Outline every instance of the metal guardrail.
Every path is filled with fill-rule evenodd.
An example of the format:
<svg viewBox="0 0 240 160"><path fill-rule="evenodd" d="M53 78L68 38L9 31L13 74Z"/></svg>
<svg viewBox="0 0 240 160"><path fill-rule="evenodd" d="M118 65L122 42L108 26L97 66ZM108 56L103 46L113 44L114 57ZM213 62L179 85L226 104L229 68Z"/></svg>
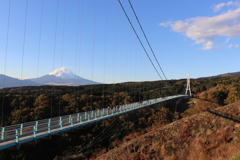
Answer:
<svg viewBox="0 0 240 160"><path fill-rule="evenodd" d="M40 138L45 137L68 130L82 126L91 123L116 116L135 110L166 101L169 100L188 96L186 95L177 95L175 96L171 96L163 98L158 98L145 101L141 102L137 102L123 105L115 106L112 108L105 108L84 112L78 113L57 117L35 121L19 124L2 127L0 129L0 149L3 149L14 146L18 146L19 144L23 143Z"/></svg>

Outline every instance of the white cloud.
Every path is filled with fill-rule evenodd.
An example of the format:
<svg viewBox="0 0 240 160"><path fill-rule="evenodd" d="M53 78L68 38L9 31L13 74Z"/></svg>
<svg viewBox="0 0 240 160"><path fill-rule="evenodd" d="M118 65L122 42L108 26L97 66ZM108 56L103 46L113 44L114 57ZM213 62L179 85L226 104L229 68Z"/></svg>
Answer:
<svg viewBox="0 0 240 160"><path fill-rule="evenodd" d="M231 2L216 4L218 5L213 5L213 11L216 12L220 11L223 7L228 6L229 7L230 6L234 6L239 7L240 5L240 3L236 1L235 2L229 1Z"/></svg>
<svg viewBox="0 0 240 160"><path fill-rule="evenodd" d="M240 48L240 45L236 44L235 46L236 48Z"/></svg>
<svg viewBox="0 0 240 160"><path fill-rule="evenodd" d="M186 19L182 21L181 20L170 22L164 23L160 23L160 25L166 27L170 27L172 31L181 33L194 41L194 44L203 44L202 49L204 50L208 50L213 48L214 46L214 41L220 36L228 37L227 38L225 42L226 43L231 39L229 38L236 37L234 38L240 37L240 5L237 9L233 10L229 10L226 12L213 17L196 17L188 19ZM231 2L233 1L218 6L219 9L225 5L231 5L232 3L236 4L238 2Z"/></svg>
<svg viewBox="0 0 240 160"><path fill-rule="evenodd" d="M204 50L208 50L212 48L213 47L213 43L209 41L206 43L205 42L202 48Z"/></svg>
<svg viewBox="0 0 240 160"><path fill-rule="evenodd" d="M231 48L235 45L231 44L227 46L227 48Z"/></svg>
<svg viewBox="0 0 240 160"><path fill-rule="evenodd" d="M216 12L220 10L221 10L221 7L222 9L225 5L225 3L220 3L222 4L214 5L213 8L214 12Z"/></svg>
<svg viewBox="0 0 240 160"><path fill-rule="evenodd" d="M228 43L231 38L227 38L225 42L225 44Z"/></svg>
<svg viewBox="0 0 240 160"><path fill-rule="evenodd" d="M238 48L240 48L240 45L237 44L233 45L235 44L231 44L227 46L228 49L233 47Z"/></svg>

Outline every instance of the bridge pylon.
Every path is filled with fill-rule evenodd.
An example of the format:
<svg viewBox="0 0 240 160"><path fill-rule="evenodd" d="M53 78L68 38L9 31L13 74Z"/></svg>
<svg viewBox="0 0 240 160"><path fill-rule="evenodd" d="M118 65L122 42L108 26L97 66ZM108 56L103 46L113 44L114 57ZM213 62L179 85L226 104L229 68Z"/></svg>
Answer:
<svg viewBox="0 0 240 160"><path fill-rule="evenodd" d="M187 76L187 85L185 95L189 95L191 98L192 94L191 96L190 82L190 73L188 73Z"/></svg>

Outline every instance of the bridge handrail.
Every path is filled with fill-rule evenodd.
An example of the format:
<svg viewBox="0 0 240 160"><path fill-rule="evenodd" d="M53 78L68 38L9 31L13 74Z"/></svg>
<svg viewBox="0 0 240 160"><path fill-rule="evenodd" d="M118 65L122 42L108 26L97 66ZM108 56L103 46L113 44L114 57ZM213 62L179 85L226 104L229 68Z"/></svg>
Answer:
<svg viewBox="0 0 240 160"><path fill-rule="evenodd" d="M162 101L185 96L187 95L174 95L176 96L172 96L161 98L157 98L140 102L137 102L126 104L115 106L111 108L105 108L97 109L89 111L77 113L56 117L49 118L36 121L29 122L18 124L2 127L0 129L0 149L5 148L1 146L1 143L11 139L17 141L14 143L19 143L19 138L24 137L24 135L31 135L31 137L35 139L38 136L49 134L53 134L67 129L70 128L79 127L77 126L83 125L94 122L95 121L104 119L108 117L116 116L127 112L158 103ZM54 130L54 133L51 132L51 130Z"/></svg>

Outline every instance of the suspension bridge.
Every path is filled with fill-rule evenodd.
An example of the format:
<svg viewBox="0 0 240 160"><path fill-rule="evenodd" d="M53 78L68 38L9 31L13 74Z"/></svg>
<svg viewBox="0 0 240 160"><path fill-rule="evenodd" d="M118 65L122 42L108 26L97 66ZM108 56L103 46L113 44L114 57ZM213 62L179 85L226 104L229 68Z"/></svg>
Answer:
<svg viewBox="0 0 240 160"><path fill-rule="evenodd" d="M78 113L57 117L30 122L19 124L1 127L0 138L1 138L0 143L0 149L4 149L10 147L16 146L18 148L19 145L26 142L33 141L37 139L49 136L76 128L92 123L124 114L129 112L147 107L166 101L180 98L189 97L187 93L186 95L177 95L160 98L153 99L140 102L137 102L124 105L120 105L109 108L105 108L84 112Z"/></svg>
<svg viewBox="0 0 240 160"><path fill-rule="evenodd" d="M36 141L37 139L49 137L52 135L60 133L87 125L93 123L128 113L137 110L171 100L182 98L187 98L191 96L190 83L190 77L187 78L187 86L185 94L177 94L170 96L145 100L143 101L109 107L77 113L55 117L35 121L0 127L0 150L12 147L19 148L21 144L31 141ZM53 24L55 32L52 36L54 40L53 41L53 68L54 70L57 55L55 54L58 52L63 53L58 57L61 57L61 66L62 66L64 47L68 45L65 41L68 41L67 33L71 32L64 29L66 24L65 19L66 15L65 8L62 17L64 17L63 26L58 26L59 11L61 6L57 3L56 15L55 20L55 24ZM143 55L148 57L142 59L148 59L150 63L153 67L160 79L163 79L160 74L159 69L166 81L167 79L156 57L138 19L138 23L149 46L159 68L156 67L151 57L148 53L136 30L124 8L120 0L119 1L120 5L127 19L133 30L136 41L140 42L140 46L143 50ZM44 36L44 29L42 25L43 11L44 6L42 1L40 10L39 37L37 41L38 47L36 47L37 55L34 57L38 57L37 62L37 78L39 73L40 53L40 46L49 45L47 41L45 45L43 42ZM22 58L21 71L21 80L23 73L23 66L27 64L26 60L24 58L27 54L26 40L27 28L28 3L26 3L25 17L23 27L23 37ZM91 33L93 33L92 48L92 57L86 57L91 60L91 70L93 78L94 66L95 62L94 57L97 41L95 24L96 22L96 12L92 18L94 19L93 28ZM78 51L80 47L79 43L80 39L80 32L83 32L85 28L78 30L80 27L81 18L78 17L76 30L77 34L76 38L76 56L69 60L72 64L74 60L76 67L79 59ZM8 11L6 11L8 19L7 26L5 57L4 68L4 75L6 72L8 49L10 41L9 26L11 3L9 3ZM128 55L129 50L125 52L121 47L122 52L118 54L122 55L123 53L127 55L126 57L122 56L117 58L115 54L113 57L115 63L112 68L116 68L118 62L119 61L126 62L126 59L136 59L140 57L139 54L135 54L137 58L133 58ZM143 65L146 62L136 62L134 67L127 66L123 64L119 65L119 69L125 68L126 72L133 68L136 72L136 67L141 73L147 67ZM59 27L62 29L61 37L63 37L59 50L57 47L57 40ZM104 52L106 52L107 40L112 41L117 41L113 39L105 33L104 37L105 41L101 46L105 46ZM108 59L111 55L106 56L107 53L104 53L104 60L97 57L99 61L106 63L110 61ZM125 44L126 37L121 40L121 45ZM116 27L114 35L120 33ZM2 118L3 116L4 103L2 103ZM112 72L114 79L115 77L116 69ZM127 48L129 48L128 40L126 42ZM108 52L116 52L115 47L112 51ZM107 69L104 67L104 76ZM72 56L66 55L67 59ZM108 13L106 13L106 17L109 17ZM109 27L105 27L106 32ZM99 64L95 68L100 68ZM31 64L33 60L30 58ZM133 11L136 17L136 14L134 10ZM81 46L84 46L83 41ZM48 27L50 24L46 23ZM88 34L85 38L90 36ZM3 93L3 100L4 98L4 91ZM66 1L64 7L66 7ZM49 37L45 38L49 40ZM4 80L4 86L5 84L5 78ZM130 64L134 62L129 62ZM85 56L91 55L89 54ZM101 66L107 65L105 64Z"/></svg>

